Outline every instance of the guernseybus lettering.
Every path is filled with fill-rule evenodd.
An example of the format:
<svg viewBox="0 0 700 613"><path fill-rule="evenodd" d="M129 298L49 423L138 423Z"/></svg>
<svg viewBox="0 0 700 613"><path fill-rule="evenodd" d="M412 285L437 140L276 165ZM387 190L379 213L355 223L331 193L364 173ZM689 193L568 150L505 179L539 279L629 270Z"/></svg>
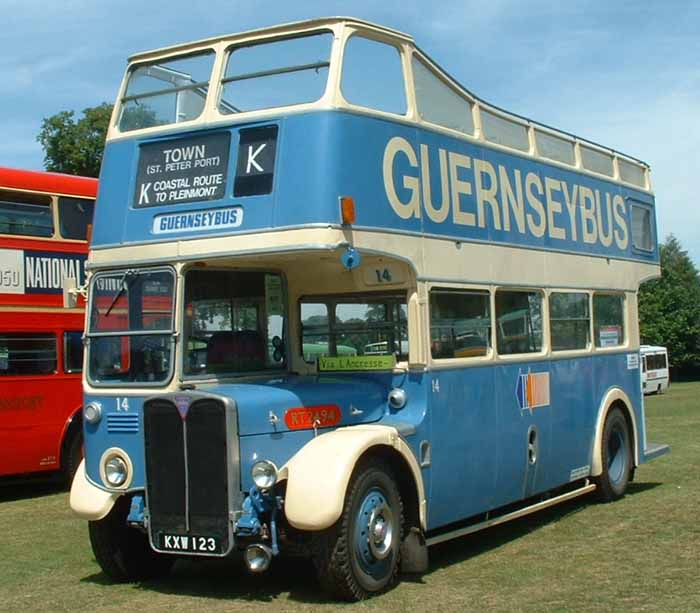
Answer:
<svg viewBox="0 0 700 613"><path fill-rule="evenodd" d="M431 168L432 155L428 145L420 144L418 155L407 139L397 136L388 140L383 157L383 176L386 195L393 210L401 219L421 218L423 213L433 222L441 224L451 219L452 224L527 234L534 238L542 238L546 235L551 239L610 247L614 244L619 250L626 250L629 242L626 205L622 195L556 179L536 172L512 168L441 148L437 152L438 168ZM403 158L401 166L412 170L400 174L400 187L404 193L403 198L399 196L394 174L398 158ZM440 201L435 203L431 185L431 174L439 171Z"/></svg>

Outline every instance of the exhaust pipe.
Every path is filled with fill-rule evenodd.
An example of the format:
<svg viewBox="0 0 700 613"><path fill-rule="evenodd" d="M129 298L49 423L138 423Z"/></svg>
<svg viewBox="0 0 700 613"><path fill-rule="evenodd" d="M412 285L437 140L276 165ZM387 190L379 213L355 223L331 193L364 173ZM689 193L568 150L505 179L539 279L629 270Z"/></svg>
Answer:
<svg viewBox="0 0 700 613"><path fill-rule="evenodd" d="M245 551L245 562L250 572L257 573L265 572L269 568L272 557L272 550L267 546L263 544L252 544L247 547Z"/></svg>

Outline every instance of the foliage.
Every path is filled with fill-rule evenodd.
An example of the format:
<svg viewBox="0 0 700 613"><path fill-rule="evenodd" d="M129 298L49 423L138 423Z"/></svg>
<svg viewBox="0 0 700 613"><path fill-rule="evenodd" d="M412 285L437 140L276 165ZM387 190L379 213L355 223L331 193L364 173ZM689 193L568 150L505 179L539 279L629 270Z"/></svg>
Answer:
<svg viewBox="0 0 700 613"><path fill-rule="evenodd" d="M646 282L640 287L639 300L640 333L643 344L667 346L671 366L685 370L700 367L700 277L697 269L677 239L672 234L660 247L660 253L662 273L660 278Z"/></svg>
<svg viewBox="0 0 700 613"><path fill-rule="evenodd" d="M97 177L99 173L107 130L112 110L112 105L105 103L98 106L84 109L82 117L76 120L74 111L63 111L44 119L37 139L41 144L45 153L44 163L46 170L84 176Z"/></svg>

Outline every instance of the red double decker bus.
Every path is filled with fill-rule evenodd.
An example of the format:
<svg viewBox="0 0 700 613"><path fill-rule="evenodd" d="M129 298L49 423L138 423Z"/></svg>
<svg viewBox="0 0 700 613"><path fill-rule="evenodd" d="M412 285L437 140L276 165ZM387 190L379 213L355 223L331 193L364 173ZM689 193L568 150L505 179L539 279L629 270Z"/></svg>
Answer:
<svg viewBox="0 0 700 613"><path fill-rule="evenodd" d="M81 407L82 403L81 378L83 347L84 304L80 298L75 308L63 308L63 287L65 278L74 278L78 285L84 283L88 242L98 183L96 179L0 167L0 476L60 470L70 479L82 455Z"/></svg>

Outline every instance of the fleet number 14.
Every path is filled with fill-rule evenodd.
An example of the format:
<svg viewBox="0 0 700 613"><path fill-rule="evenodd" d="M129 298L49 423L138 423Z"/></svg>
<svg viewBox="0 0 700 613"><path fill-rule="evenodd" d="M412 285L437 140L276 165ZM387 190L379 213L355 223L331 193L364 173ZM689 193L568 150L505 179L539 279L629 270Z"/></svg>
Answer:
<svg viewBox="0 0 700 613"><path fill-rule="evenodd" d="M116 410L119 411L125 411L123 412L129 411L129 405L128 398L126 397L117 397L116 400Z"/></svg>

